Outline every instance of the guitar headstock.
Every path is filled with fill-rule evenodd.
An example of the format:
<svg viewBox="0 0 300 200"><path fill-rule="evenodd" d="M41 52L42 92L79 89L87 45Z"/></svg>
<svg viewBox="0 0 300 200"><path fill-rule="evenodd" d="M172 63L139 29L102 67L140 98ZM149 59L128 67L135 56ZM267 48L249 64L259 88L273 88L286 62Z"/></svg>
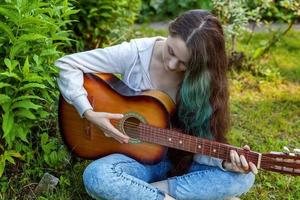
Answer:
<svg viewBox="0 0 300 200"><path fill-rule="evenodd" d="M282 173L284 174L288 174L296 176L300 176L300 149L296 149L295 148L293 152L290 152L286 147L284 149L287 151L283 152L269 152L271 153L262 154L261 167L262 168L266 170Z"/></svg>

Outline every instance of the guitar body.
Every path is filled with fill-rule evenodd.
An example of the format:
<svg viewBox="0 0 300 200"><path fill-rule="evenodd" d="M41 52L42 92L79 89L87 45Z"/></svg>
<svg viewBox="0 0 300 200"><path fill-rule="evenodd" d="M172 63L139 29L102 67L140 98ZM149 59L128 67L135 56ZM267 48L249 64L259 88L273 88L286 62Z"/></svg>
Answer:
<svg viewBox="0 0 300 200"><path fill-rule="evenodd" d="M161 91L151 90L143 92L136 92L132 90L120 80L112 74L84 74L84 87L88 93L88 98L94 110L98 112L121 113L125 116L123 121L142 122L156 127L165 128L169 128L170 120L170 116L174 111L175 106L170 97ZM68 104L61 96L59 103L59 123L60 131L65 142L71 151L79 157L89 159L96 159L114 153L119 153L127 155L143 163L153 164L160 161L165 151L165 147L160 145L149 143L136 143L122 144L114 139L104 135L102 130L89 122L85 119L80 117L78 113L73 106ZM119 130L125 133L131 130L125 130L121 122L116 126Z"/></svg>

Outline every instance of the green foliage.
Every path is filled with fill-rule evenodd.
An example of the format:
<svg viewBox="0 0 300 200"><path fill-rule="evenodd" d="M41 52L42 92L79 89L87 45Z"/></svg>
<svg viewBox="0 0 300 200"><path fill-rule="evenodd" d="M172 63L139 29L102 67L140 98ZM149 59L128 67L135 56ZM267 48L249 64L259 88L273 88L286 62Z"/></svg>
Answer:
<svg viewBox="0 0 300 200"><path fill-rule="evenodd" d="M296 20L300 18L300 2L297 0L291 0L271 1L253 0L246 3L249 9L255 8L259 8L260 12L260 19L267 27L271 22L275 21L283 22L289 25L287 27L285 30L274 31L270 30L272 32L272 36L263 46L259 47L253 56L254 59L260 58L266 54L271 48L275 46L278 41L291 29Z"/></svg>
<svg viewBox="0 0 300 200"><path fill-rule="evenodd" d="M0 145L0 150L3 151L4 151L3 154L0 155L0 177L1 177L4 171L5 166L6 162L7 161L11 163L11 164L15 164L14 158L21 158L21 157L20 153L17 152L13 150L9 150L5 151L2 145Z"/></svg>
<svg viewBox="0 0 300 200"><path fill-rule="evenodd" d="M79 0L74 4L80 11L77 15L72 17L74 21L75 20L79 22L70 24L69 28L75 31L75 40L77 40L77 51L92 49L105 46L114 44L123 39L129 31L129 26L132 25L138 12L140 8L140 0L120 0L116 1L104 0L100 1L96 0L84 1L86 0Z"/></svg>
<svg viewBox="0 0 300 200"><path fill-rule="evenodd" d="M1 124L0 135L3 139L4 144L1 153L1 159L0 168L3 169L6 161L13 163L13 157L18 157L22 154L25 161L29 162L34 160L37 137L42 130L46 129L55 133L56 109L55 105L57 100L58 94L54 77L57 76L57 70L52 63L62 54L58 50L68 38L68 31L63 31L70 15L76 12L70 5L67 0L54 0L47 2L39 0L6 0L0 4L0 45L1 49L0 56L0 122ZM54 165L57 160L53 155L54 147L51 147L50 158L45 162L50 165Z"/></svg>
<svg viewBox="0 0 300 200"><path fill-rule="evenodd" d="M273 21L288 22L293 21L298 18L299 20L300 14L300 2L297 0L283 0L275 1L255 0L248 0L247 3L247 7L249 7L249 9L254 9L258 7L261 11L262 20L270 22Z"/></svg>
<svg viewBox="0 0 300 200"><path fill-rule="evenodd" d="M230 57L230 67L251 71L257 75L261 74L269 76L277 76L278 72L275 70L265 65L261 66L256 64L259 61L279 42L282 37L290 31L295 21L300 15L299 9L300 7L300 3L295 0L284 0L276 2L272 1L254 0L250 1L240 0L235 1L217 0L213 0L213 11L219 18L224 26L225 34L227 43L228 53ZM252 32L247 40L247 44L250 44L255 26L259 23L264 23L267 28L269 23L266 19L266 13L273 13L271 14L278 17L276 19L287 23L288 25L285 30L274 31L270 30L273 35L266 40L260 42L261 45L255 49L255 51L248 50L244 52L237 52L236 48L237 44L237 38L251 30L247 26L249 22L253 22Z"/></svg>
<svg viewBox="0 0 300 200"><path fill-rule="evenodd" d="M250 34L248 33L239 38L237 47L237 51L241 52L245 52L246 55L244 59L249 59L232 69L238 72L244 71L243 70L251 72L253 75L263 77L270 80L275 80L279 78L285 78L285 77L289 80L299 82L300 68L296 66L300 66L300 62L298 58L300 57L299 51L300 47L298 42L300 39L299 31L295 31L291 30L286 36L282 36L279 41L273 48L269 50L269 54L265 55L265 56L255 60L250 57L254 55L264 47L269 40L271 35L270 33L262 32L256 33L252 36L251 43L248 43L249 38Z"/></svg>
<svg viewBox="0 0 300 200"><path fill-rule="evenodd" d="M214 14L218 16L222 23L224 28L227 41L227 44L229 44L231 48L230 53L232 53L235 51L236 43L236 38L246 31L248 30L246 26L249 22L249 21L253 21L257 22L260 20L259 9L258 7L252 10L248 8L244 0L231 1L227 1L213 0L213 10Z"/></svg>
<svg viewBox="0 0 300 200"><path fill-rule="evenodd" d="M60 144L57 138L49 138L49 135L46 133L44 133L40 135L40 143L44 160L47 164L49 166L55 168L59 168L63 167L60 165L64 163L66 164L68 161L66 157L66 150L62 144Z"/></svg>
<svg viewBox="0 0 300 200"><path fill-rule="evenodd" d="M176 1L170 0L143 0L138 21L141 23L150 20L150 18L155 18L155 20L160 20L166 18L173 18L178 16L178 14L184 11L192 9L198 9L200 8L209 10L213 7L211 1L206 0L202 1L198 0L180 0Z"/></svg>
<svg viewBox="0 0 300 200"><path fill-rule="evenodd" d="M244 16L243 10L247 9L249 11L255 10L259 9L262 19L268 21L283 21L285 22L294 18L299 18L300 13L299 10L299 0L281 0L277 1L265 0L239 0L235 1L221 0L215 0L211 1L205 0L180 0L176 1L168 0L143 0L139 18L139 23L146 22L152 19L157 20L167 19L176 17L180 13L187 10L194 9L200 9L212 10L217 3L219 5L226 4L234 10L231 10L233 13L241 15L241 19L235 18L240 21L241 21ZM237 10L243 11L240 13L238 13ZM224 12L228 12L227 8ZM224 13L225 15L228 13Z"/></svg>

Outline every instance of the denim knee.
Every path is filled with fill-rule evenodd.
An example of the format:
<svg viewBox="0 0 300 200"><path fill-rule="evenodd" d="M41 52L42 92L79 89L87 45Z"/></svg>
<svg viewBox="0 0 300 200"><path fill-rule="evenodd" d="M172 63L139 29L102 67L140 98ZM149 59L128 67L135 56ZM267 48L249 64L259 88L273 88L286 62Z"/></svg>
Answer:
<svg viewBox="0 0 300 200"><path fill-rule="evenodd" d="M247 173L249 174L244 174L236 173L236 176L232 177L234 178L234 181L232 181L231 186L228 187L227 189L228 189L227 193L229 197L234 196L240 196L246 193L250 190L254 183L255 179L255 175L251 172Z"/></svg>
<svg viewBox="0 0 300 200"><path fill-rule="evenodd" d="M102 158L93 162L88 165L84 171L83 176L83 180L85 188L88 194L92 197L96 199L119 199L128 200L151 199L160 200L164 198L164 194L156 188L130 174L123 171L130 171L130 169L138 163L136 161L126 156L119 154L113 154ZM125 164L128 169L121 167Z"/></svg>
<svg viewBox="0 0 300 200"><path fill-rule="evenodd" d="M108 170L112 168L103 162L99 162L95 161L88 165L84 171L83 176L83 182L86 190L88 194L92 197L96 199L100 196L104 196L108 191L105 190L110 187L107 186L112 183L107 182L108 179L106 174L108 174L107 171Z"/></svg>
<svg viewBox="0 0 300 200"><path fill-rule="evenodd" d="M245 193L250 190L254 183L255 177L252 173L245 174L229 172L225 172L216 168L215 169L193 172L189 174L184 175L180 177L173 177L168 180L169 184L169 190L171 195L177 199L184 200L190 199L197 200L218 200L223 199L227 197L239 196Z"/></svg>
<svg viewBox="0 0 300 200"><path fill-rule="evenodd" d="M113 190L116 183L120 183L121 179L121 171L116 169L116 165L121 159L125 159L125 155L114 154L113 155L96 160L89 164L84 171L83 176L83 182L86 190L88 194L97 199L96 197L113 198L111 197L117 195L117 193ZM118 162L116 161L119 160Z"/></svg>
<svg viewBox="0 0 300 200"><path fill-rule="evenodd" d="M239 182L241 190L241 194L243 194L249 191L253 185L255 181L255 176L251 171L250 173L243 175L242 174L239 178Z"/></svg>

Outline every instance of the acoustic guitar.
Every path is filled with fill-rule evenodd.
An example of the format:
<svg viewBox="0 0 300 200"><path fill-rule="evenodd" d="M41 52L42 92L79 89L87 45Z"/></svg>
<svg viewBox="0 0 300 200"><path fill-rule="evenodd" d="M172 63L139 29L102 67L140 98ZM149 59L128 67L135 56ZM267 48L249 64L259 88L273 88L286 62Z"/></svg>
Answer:
<svg viewBox="0 0 300 200"><path fill-rule="evenodd" d="M222 159L230 162L230 158L229 153L232 149L245 156L247 160L253 162L258 168L281 173L300 176L300 153L298 148L292 153L287 153L275 152L263 154L258 152L246 150L226 144L220 143L181 133L177 130L170 128L170 116L174 113L175 106L171 98L166 94L157 90L149 90L141 92L137 92L131 89L117 77L111 74L84 74L84 87L88 93L88 98L94 110L99 112L120 113L124 114L123 118L119 120L111 120L111 123L122 132L130 137L130 142L126 144L122 144L112 138L105 136L102 130L80 116L73 106L68 104L60 95L59 108L59 125L62 136L66 144L73 153L82 158L89 159L94 159L114 153L121 153L131 157L143 163L153 164L159 162L163 155L167 147L169 147Z"/></svg>

